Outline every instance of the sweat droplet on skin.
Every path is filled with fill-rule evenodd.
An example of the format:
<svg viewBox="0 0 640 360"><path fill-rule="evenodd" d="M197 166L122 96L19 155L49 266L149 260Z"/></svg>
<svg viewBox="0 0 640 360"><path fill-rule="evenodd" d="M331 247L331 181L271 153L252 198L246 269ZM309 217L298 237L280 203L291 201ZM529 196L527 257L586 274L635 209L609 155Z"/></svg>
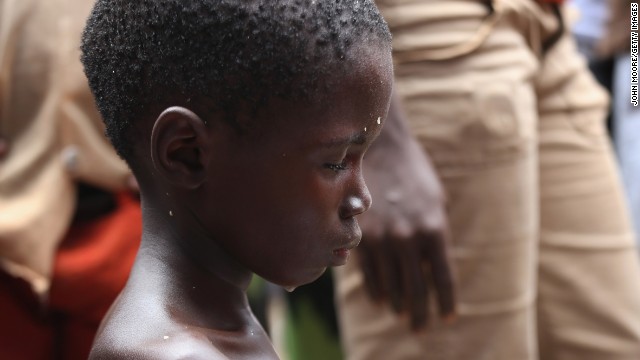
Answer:
<svg viewBox="0 0 640 360"><path fill-rule="evenodd" d="M366 126L364 129L365 133L367 130Z"/></svg>
<svg viewBox="0 0 640 360"><path fill-rule="evenodd" d="M381 117L378 117L377 120L377 124L380 125L381 123Z"/></svg>
<svg viewBox="0 0 640 360"><path fill-rule="evenodd" d="M170 209L169 214L171 216L173 216L173 213Z"/></svg>

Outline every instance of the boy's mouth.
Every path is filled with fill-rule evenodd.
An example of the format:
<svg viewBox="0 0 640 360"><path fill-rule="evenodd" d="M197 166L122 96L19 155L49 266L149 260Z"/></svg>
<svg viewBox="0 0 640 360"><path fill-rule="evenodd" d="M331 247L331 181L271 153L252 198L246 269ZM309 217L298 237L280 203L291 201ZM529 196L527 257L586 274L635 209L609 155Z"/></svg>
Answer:
<svg viewBox="0 0 640 360"><path fill-rule="evenodd" d="M351 251L359 245L361 238L362 237L358 237L358 238L348 244L344 247L339 248L333 250L334 257L332 262L332 266L338 266L345 265L347 261L350 256Z"/></svg>
<svg viewBox="0 0 640 360"><path fill-rule="evenodd" d="M350 256L350 250L352 249L345 248L341 248L339 249L333 250L333 253L334 257L333 257L331 266L340 266L345 265L347 261Z"/></svg>

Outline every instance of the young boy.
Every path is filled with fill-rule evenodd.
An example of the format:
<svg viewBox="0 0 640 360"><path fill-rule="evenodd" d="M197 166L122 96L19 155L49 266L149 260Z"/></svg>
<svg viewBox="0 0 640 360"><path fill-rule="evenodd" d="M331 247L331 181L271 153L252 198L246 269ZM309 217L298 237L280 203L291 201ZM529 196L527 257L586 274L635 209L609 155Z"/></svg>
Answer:
<svg viewBox="0 0 640 360"><path fill-rule="evenodd" d="M388 109L392 79L391 47L389 30L371 1L357 0L250 0L98 0L85 28L82 45L84 67L113 145L134 171L140 185L144 228L142 244L127 285L104 321L90 356L95 359L125 358L146 359L277 359L270 342L248 307L245 291L253 272L289 289L315 280L328 266L344 265L361 235L355 216L367 210L372 202L361 173L361 157L380 131Z"/></svg>

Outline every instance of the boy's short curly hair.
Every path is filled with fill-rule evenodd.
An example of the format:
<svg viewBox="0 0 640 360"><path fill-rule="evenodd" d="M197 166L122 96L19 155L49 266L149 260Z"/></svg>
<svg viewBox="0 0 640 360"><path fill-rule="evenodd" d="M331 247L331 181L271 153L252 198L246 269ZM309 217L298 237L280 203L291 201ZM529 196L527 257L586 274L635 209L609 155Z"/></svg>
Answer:
<svg viewBox="0 0 640 360"><path fill-rule="evenodd" d="M119 154L126 160L130 160L136 135L133 124L138 120L157 116L156 112L173 105L189 105L198 111L198 104L206 103L208 108L223 114L225 120L238 129L236 117L239 111L255 111L273 96L289 100L308 100L321 93L324 78L334 66L350 55L350 49L357 44L377 43L390 46L391 34L372 0L97 0L84 30L81 47L83 65L98 107L106 125L107 134Z"/></svg>

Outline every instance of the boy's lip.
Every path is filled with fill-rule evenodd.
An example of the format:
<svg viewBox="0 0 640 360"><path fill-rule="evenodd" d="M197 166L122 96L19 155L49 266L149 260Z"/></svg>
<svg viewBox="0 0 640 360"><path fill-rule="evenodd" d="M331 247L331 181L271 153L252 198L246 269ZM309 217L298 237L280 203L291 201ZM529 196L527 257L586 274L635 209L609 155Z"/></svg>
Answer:
<svg viewBox="0 0 640 360"><path fill-rule="evenodd" d="M350 249L344 248L340 248L342 249L337 249L333 251L333 256L334 254L332 261L331 266L340 266L345 265L348 260L350 256Z"/></svg>
<svg viewBox="0 0 640 360"><path fill-rule="evenodd" d="M332 266L338 266L345 265L347 261L350 256L350 252L360 244L361 238L359 235L356 239L350 242L346 245L342 247L333 250L332 255L333 253Z"/></svg>
<svg viewBox="0 0 640 360"><path fill-rule="evenodd" d="M344 249L349 250L351 250L357 247L359 244L361 240L361 237L359 236L345 245L341 246L341 247L334 250L335 251Z"/></svg>

